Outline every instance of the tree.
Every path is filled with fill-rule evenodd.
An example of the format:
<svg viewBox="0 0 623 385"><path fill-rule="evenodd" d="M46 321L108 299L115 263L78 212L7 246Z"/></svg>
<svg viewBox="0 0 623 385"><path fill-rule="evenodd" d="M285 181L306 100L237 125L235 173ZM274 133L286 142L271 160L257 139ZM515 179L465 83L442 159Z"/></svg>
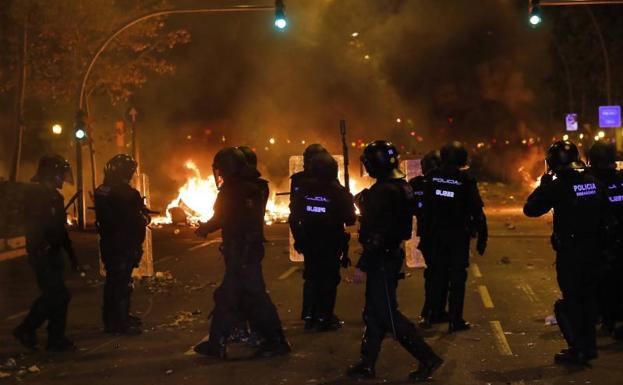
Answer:
<svg viewBox="0 0 623 385"><path fill-rule="evenodd" d="M166 1L152 1L148 7L145 1L83 0L56 0L52 3L41 0L20 1L14 0L4 10L4 19L9 22L8 35L2 45L10 58L0 65L0 93L15 90L17 62L19 47L19 32L26 22L29 38L26 62L28 79L25 97L29 100L68 102L75 100L77 91L88 62L105 38L118 27L132 18L152 10L169 7ZM144 84L151 74L164 75L173 73L176 67L166 59L166 53L177 45L189 42L191 35L184 29L168 30L163 18L138 24L117 38L97 63L87 85L87 94L106 93L113 103L126 100L136 88Z"/></svg>

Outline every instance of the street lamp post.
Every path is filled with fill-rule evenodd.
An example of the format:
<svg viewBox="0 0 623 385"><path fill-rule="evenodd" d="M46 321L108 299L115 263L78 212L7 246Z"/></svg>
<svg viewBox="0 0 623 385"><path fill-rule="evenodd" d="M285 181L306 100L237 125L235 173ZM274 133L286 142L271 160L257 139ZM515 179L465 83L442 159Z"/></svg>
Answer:
<svg viewBox="0 0 623 385"><path fill-rule="evenodd" d="M143 21L162 16L187 14L218 13L255 12L271 11L275 11L275 26L280 29L284 29L288 25L285 16L283 0L276 0L274 5L244 5L224 7L179 9L174 9L157 11L148 13L131 20L117 29L106 38L91 59L83 76L79 91L78 104L78 116L84 116L89 112L84 110L86 105L85 94L87 81L95 63L108 46L110 42L123 32L135 25ZM82 149L81 146L82 142L76 138L76 157L77 189L83 191ZM82 194L78 199L78 224L81 229L85 228L86 205L85 194Z"/></svg>

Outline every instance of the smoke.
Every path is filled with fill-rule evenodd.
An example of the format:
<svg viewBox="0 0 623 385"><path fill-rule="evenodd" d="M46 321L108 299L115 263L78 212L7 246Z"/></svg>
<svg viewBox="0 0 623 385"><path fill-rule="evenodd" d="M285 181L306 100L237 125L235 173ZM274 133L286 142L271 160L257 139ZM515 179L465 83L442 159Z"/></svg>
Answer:
<svg viewBox="0 0 623 385"><path fill-rule="evenodd" d="M406 156L417 156L450 139L460 139L472 143L492 140L515 140L543 129L537 124L543 112L537 107L544 96L537 90L548 71L547 42L536 38L525 24L525 3L506 0L460 1L456 0L295 0L285 2L290 23L287 32L278 32L271 28L271 16L264 14L172 17L167 20L171 27L187 27L192 35L191 44L176 49L178 72L173 78L151 82L135 98L147 112L149 131L143 142L145 167L153 174L153 190L166 192L174 189L184 177L183 162L193 158L204 172L209 172L211 157L222 145L249 145L257 151L265 176L278 181L286 177L288 156L302 153L306 145L318 141L335 153L341 152L338 124L340 119L346 119L352 160L359 155L361 144L375 139L386 138L394 141ZM199 5L189 0L178 4Z"/></svg>

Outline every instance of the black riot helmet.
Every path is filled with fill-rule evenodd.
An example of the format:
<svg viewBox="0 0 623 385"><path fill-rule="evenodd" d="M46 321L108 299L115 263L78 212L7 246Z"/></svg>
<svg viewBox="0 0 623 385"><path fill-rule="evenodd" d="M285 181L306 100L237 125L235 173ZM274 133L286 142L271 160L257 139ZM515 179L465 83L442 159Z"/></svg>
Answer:
<svg viewBox="0 0 623 385"><path fill-rule="evenodd" d="M244 153L239 149L235 147L226 147L217 152L213 160L212 168L217 186L221 186L222 182L240 175L248 165Z"/></svg>
<svg viewBox="0 0 623 385"><path fill-rule="evenodd" d="M598 169L616 169L616 149L614 144L601 141L596 141L590 149L588 153L588 159L591 167Z"/></svg>
<svg viewBox="0 0 623 385"><path fill-rule="evenodd" d="M430 151L422 158L420 162L422 174L426 175L427 174L434 169L439 167L441 164L441 159L438 151Z"/></svg>
<svg viewBox="0 0 623 385"><path fill-rule="evenodd" d="M326 149L320 144L315 143L310 145L304 150L303 156L304 166L303 164L304 170L308 170L310 166L311 159L316 155L322 153L328 153Z"/></svg>
<svg viewBox="0 0 623 385"><path fill-rule="evenodd" d="M406 175L399 169L399 164L400 156L396 148L391 142L383 140L378 140L368 144L365 148L360 159L369 175L376 179L397 179L402 178Z"/></svg>
<svg viewBox="0 0 623 385"><path fill-rule="evenodd" d="M73 185L74 182L71 167L68 161L60 155L54 154L45 155L40 158L36 174L31 179L31 181L40 183L47 182L52 182L56 188L62 188L63 183L65 182Z"/></svg>
<svg viewBox="0 0 623 385"><path fill-rule="evenodd" d="M566 169L581 169L586 166L579 160L579 151L575 144L569 141L557 141L551 145L546 154L546 160L549 170L556 172Z"/></svg>
<svg viewBox="0 0 623 385"><path fill-rule="evenodd" d="M240 146L238 147L237 147L244 155L247 163L251 166L256 167L257 165L257 156L256 154L250 147L246 146Z"/></svg>
<svg viewBox="0 0 623 385"><path fill-rule="evenodd" d="M337 179L338 175L338 166L337 162L331 155L325 152L314 155L310 162L309 170L310 176L323 180L329 181Z"/></svg>
<svg viewBox="0 0 623 385"><path fill-rule="evenodd" d="M105 183L110 183L114 184L119 183L129 183L133 177L137 169L137 162L130 156L126 154L119 154L116 155L108 161L104 169Z"/></svg>
<svg viewBox="0 0 623 385"><path fill-rule="evenodd" d="M440 157L442 164L446 165L455 166L460 168L466 166L468 161L468 155L467 151L461 142L453 141L443 146L440 151Z"/></svg>

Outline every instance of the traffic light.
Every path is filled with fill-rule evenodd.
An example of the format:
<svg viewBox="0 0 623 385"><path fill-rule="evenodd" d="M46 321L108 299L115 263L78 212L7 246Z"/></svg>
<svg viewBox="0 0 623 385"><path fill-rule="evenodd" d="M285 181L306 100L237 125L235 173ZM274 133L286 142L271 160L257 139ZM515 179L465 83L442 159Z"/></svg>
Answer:
<svg viewBox="0 0 623 385"><path fill-rule="evenodd" d="M277 29L282 30L286 28L288 23L285 14L285 6L283 0L276 0L275 3L275 19L274 24Z"/></svg>
<svg viewBox="0 0 623 385"><path fill-rule="evenodd" d="M76 140L81 141L87 137L87 132L85 119L86 115L83 111L79 111L76 117L76 122L74 128L74 136Z"/></svg>
<svg viewBox="0 0 623 385"><path fill-rule="evenodd" d="M530 0L529 11L529 20L530 24L534 27L538 26L542 21L540 4L540 0Z"/></svg>

